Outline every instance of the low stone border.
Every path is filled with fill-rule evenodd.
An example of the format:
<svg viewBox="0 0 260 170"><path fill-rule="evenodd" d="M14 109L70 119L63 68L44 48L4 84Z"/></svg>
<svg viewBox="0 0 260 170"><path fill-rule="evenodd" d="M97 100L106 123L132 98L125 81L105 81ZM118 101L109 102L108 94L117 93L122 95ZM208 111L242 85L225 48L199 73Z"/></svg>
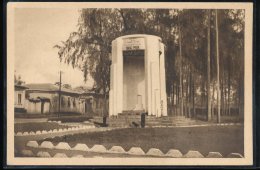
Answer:
<svg viewBox="0 0 260 170"><path fill-rule="evenodd" d="M52 142L48 141L44 141L39 145L37 141L28 141L26 145L26 146L34 148L56 149L61 150L82 151L89 152L104 153L131 154L129 155L146 156L166 157L177 158L223 158L222 154L218 152L209 152L207 156L202 155L199 151L190 150L185 154L183 155L179 150L175 149L170 149L165 155L160 149L154 148L149 149L146 153L145 153L142 148L138 147L133 147L126 151L123 147L119 146L113 146L109 149L106 148L102 145L95 145L91 148L90 148L85 144L79 143L75 145L75 146L71 148L69 144L65 142L59 142L55 147ZM239 153L229 153L226 158L243 158L243 156ZM29 151L31 150L22 150L21 154L28 157L29 156L33 156L32 152ZM43 152L39 151L36 156L39 157L49 157L48 154ZM55 157L66 157L57 153ZM75 155L79 157L81 156L77 155Z"/></svg>
<svg viewBox="0 0 260 170"><path fill-rule="evenodd" d="M76 127L72 125L70 126L72 127L66 128L55 129L47 131L45 130L33 132L34 131L28 132L19 132L15 133L15 136L30 136L37 135L48 134L57 133L73 131L89 129L93 128L97 128L93 125L81 125ZM158 128L173 127L177 128L190 127L197 127L214 126L226 126L239 125L243 125L240 123L220 123L216 124L208 124L196 125L192 125L174 126L160 126L162 125L155 126L151 126L154 127ZM58 122L60 121L47 121L50 122L55 122L60 124L62 124ZM109 129L104 129L100 131L106 131ZM115 129L121 128L122 127L115 128L117 127L112 128Z"/></svg>
<svg viewBox="0 0 260 170"><path fill-rule="evenodd" d="M190 127L199 127L214 126L231 126L238 125L242 125L242 123L215 123L213 124L208 124L192 125L180 125L176 126L170 125L169 126L161 125L151 126L152 128L154 127L158 128L173 127L177 128Z"/></svg>
<svg viewBox="0 0 260 170"><path fill-rule="evenodd" d="M34 131L28 132L19 132L15 133L15 136L26 136L37 135L48 134L57 133L66 132L73 131L82 130L95 128L94 124L93 126L87 125L83 125L81 126L75 127L65 128L55 129L47 131L45 130L33 132Z"/></svg>

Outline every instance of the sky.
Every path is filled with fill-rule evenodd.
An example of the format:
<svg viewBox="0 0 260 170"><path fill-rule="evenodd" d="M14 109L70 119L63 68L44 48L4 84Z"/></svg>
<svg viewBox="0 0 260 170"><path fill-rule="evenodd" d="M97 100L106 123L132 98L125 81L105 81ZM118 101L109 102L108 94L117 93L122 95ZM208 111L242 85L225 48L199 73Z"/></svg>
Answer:
<svg viewBox="0 0 260 170"><path fill-rule="evenodd" d="M69 65L62 63L61 65L58 55L58 50L52 47L57 44L68 39L70 33L77 30L77 25L79 14L77 9L34 8L21 9L20 8L15 10L15 28L14 32L15 36L15 70L17 75L21 75L22 80L28 83L54 83L59 81L59 70L63 70L62 79L62 83L67 83L72 85L72 87L81 86L91 86L94 81L90 80L85 83L82 72L76 68L74 69Z"/></svg>

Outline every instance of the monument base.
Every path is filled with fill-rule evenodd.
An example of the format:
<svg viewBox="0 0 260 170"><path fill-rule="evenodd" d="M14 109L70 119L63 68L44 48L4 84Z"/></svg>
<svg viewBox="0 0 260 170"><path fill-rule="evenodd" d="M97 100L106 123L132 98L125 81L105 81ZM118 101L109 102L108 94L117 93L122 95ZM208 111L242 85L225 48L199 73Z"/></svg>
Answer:
<svg viewBox="0 0 260 170"><path fill-rule="evenodd" d="M120 115L140 115L146 111L144 110L127 110L123 111L124 112L117 114Z"/></svg>

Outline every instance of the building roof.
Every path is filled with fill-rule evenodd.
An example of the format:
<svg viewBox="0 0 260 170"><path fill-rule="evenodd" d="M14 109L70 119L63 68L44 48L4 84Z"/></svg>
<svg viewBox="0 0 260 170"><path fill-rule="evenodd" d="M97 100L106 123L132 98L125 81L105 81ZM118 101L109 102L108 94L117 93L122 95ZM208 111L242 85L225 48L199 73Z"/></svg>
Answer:
<svg viewBox="0 0 260 170"><path fill-rule="evenodd" d="M17 85L16 83L15 88L17 90L24 90L29 88L23 85Z"/></svg>
<svg viewBox="0 0 260 170"><path fill-rule="evenodd" d="M54 84L48 83L42 83L36 84L32 83L34 84L27 84L24 86L28 88L28 90L41 91L54 92L58 92L59 90L59 86ZM80 93L72 89L70 89L62 87L61 90L63 92L76 94L80 94Z"/></svg>

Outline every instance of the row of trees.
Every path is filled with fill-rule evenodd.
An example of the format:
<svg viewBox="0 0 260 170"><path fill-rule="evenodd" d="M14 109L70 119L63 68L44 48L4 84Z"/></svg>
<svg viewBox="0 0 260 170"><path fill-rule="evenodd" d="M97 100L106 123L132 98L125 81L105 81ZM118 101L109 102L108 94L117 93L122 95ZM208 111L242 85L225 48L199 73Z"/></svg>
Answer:
<svg viewBox="0 0 260 170"><path fill-rule="evenodd" d="M148 34L160 36L166 46L165 52L166 62L166 90L167 88L169 114L181 115L189 117L199 116L202 112L209 119L217 113L217 105L221 106L219 112L223 115L232 115L234 108L238 108L237 113L243 114L244 72L244 10L238 10L182 9L184 10L176 9L81 9L80 14L77 31L70 34L69 39L54 47L58 48L58 53L61 60L69 64L82 70L84 74L85 81L87 81L88 76L92 76L95 82L94 89L100 91L104 94L104 100L108 96L110 80L110 64L111 42L116 38L123 35L132 34Z"/></svg>

